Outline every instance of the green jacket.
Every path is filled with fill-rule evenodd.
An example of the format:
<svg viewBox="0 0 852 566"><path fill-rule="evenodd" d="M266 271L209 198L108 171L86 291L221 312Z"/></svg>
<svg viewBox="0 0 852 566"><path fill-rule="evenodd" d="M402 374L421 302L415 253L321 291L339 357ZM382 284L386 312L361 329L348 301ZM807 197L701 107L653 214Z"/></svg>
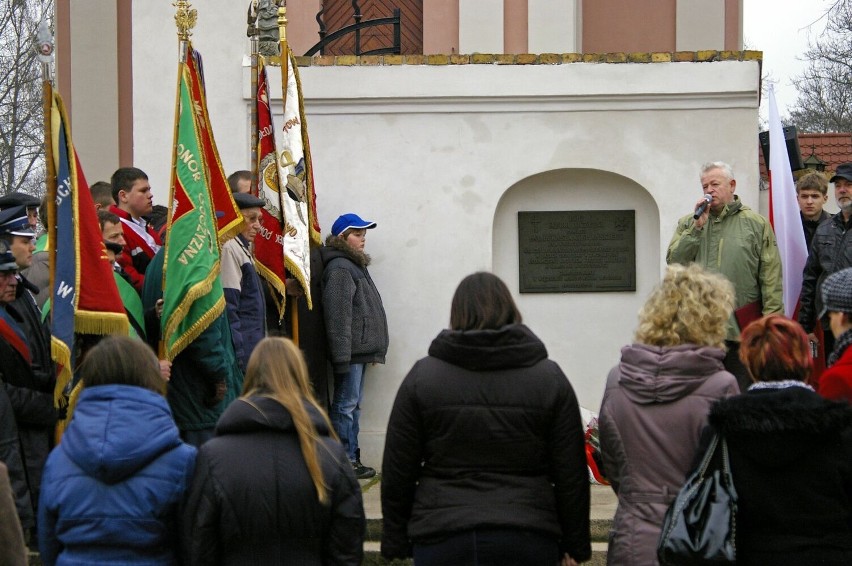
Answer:
<svg viewBox="0 0 852 566"><path fill-rule="evenodd" d="M719 215L711 215L702 230L696 229L692 213L681 218L668 248L666 263L697 263L708 270L722 274L732 282L736 292L735 309L756 301L762 301L762 311L764 315L783 312L782 279L782 266L774 233L768 221L745 205L735 195L735 201L725 206ZM740 329L732 315L728 327L727 339L739 341Z"/></svg>
<svg viewBox="0 0 852 566"><path fill-rule="evenodd" d="M243 378L234 350L227 315L223 313L173 360L170 380L167 390L167 397L175 421L181 432L212 429L227 406L242 392ZM157 300L162 297L162 274L165 246L156 254L147 268L142 300L146 308L153 308ZM225 382L226 390L224 399L216 405L210 406L204 402L214 394L217 382ZM148 340L154 346L159 338L158 324L148 325Z"/></svg>

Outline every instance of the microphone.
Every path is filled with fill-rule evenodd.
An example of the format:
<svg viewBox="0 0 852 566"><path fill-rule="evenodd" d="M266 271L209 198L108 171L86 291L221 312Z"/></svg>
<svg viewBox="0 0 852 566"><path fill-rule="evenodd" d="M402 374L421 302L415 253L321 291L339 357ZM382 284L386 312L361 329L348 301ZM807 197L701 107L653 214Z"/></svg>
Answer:
<svg viewBox="0 0 852 566"><path fill-rule="evenodd" d="M693 216L694 219L698 219L705 211L709 205L712 200L712 196L709 194L705 194L703 198L704 198L704 202L697 208Z"/></svg>

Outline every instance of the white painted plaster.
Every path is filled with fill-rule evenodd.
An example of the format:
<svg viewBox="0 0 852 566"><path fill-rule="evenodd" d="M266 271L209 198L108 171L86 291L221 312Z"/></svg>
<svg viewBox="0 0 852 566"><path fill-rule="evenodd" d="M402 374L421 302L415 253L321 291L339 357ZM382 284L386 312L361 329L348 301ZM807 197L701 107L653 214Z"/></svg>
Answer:
<svg viewBox="0 0 852 566"><path fill-rule="evenodd" d="M528 0L528 41L530 53L571 53L580 52L581 41L580 32L580 8L581 0Z"/></svg>
<svg viewBox="0 0 852 566"><path fill-rule="evenodd" d="M504 0L459 0L459 53L504 53L504 15L503 8Z"/></svg>
<svg viewBox="0 0 852 566"><path fill-rule="evenodd" d="M365 463L379 465L386 423L398 385L414 362L425 355L430 341L448 323L450 299L459 279L476 270L493 270L517 291L516 210L577 210L634 208L637 212L637 289L635 293L518 296L519 305L530 327L540 335L577 390L582 405L597 411L607 371L617 361L619 348L630 340L639 308L664 268L665 250L678 218L688 212L700 193L698 170L702 162L721 159L731 163L738 177L738 192L747 205L758 205L757 110L759 70L758 62L620 64L307 67L300 69L311 141L320 222L325 234L338 213L353 211L379 223L368 235L367 250L373 257L371 272L383 296L391 331L391 345L386 365L369 368L362 418L362 443ZM133 13L140 31L134 33L135 162L150 174L157 203L166 202L173 132L177 42L170 13L136 1ZM202 11L194 43L204 56L211 118L226 172L249 167L249 70L244 65L248 42L243 42L242 7L218 3L220 12ZM273 72L274 98L280 101L280 78Z"/></svg>
<svg viewBox="0 0 852 566"><path fill-rule="evenodd" d="M677 0L676 9L676 51L725 50L725 0Z"/></svg>

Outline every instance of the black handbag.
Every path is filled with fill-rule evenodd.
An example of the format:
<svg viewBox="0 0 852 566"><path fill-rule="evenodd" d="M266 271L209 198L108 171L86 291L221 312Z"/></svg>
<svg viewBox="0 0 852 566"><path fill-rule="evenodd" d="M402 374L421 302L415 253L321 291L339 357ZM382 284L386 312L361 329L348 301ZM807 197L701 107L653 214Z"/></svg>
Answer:
<svg viewBox="0 0 852 566"><path fill-rule="evenodd" d="M666 513L657 550L659 562L663 565L681 566L736 563L735 537L736 529L737 496L733 483L725 437L715 434L697 470L691 474ZM720 446L722 455L720 470L715 454ZM711 470L711 462L715 463Z"/></svg>

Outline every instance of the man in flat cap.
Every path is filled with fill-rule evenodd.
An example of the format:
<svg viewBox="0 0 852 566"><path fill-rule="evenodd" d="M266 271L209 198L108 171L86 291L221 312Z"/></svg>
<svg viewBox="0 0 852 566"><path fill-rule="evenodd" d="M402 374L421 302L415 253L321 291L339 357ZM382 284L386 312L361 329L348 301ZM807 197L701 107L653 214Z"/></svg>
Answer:
<svg viewBox="0 0 852 566"><path fill-rule="evenodd" d="M221 278L234 346L241 368L244 373L249 358L255 345L266 336L265 300L260 278L256 270L251 246L261 229L263 200L249 193L234 193L233 197L241 212L244 222L242 232L222 246L221 267Z"/></svg>
<svg viewBox="0 0 852 566"><path fill-rule="evenodd" d="M830 181L834 186L834 195L840 211L830 219L821 223L816 229L804 270L798 321L809 335L810 341L816 344L818 340L814 332L817 323L821 322L825 336L824 352L827 358L832 351L834 343L828 318L817 316L823 306L818 291L826 277L838 271L852 266L852 235L849 230L852 225L852 163L845 163L838 166Z"/></svg>
<svg viewBox="0 0 852 566"><path fill-rule="evenodd" d="M817 384L817 391L825 398L845 401L852 405L852 348L848 347L852 345L852 268L846 268L827 277L821 287L823 308L820 316L827 316L835 341L835 347L829 358L829 368L821 375Z"/></svg>

